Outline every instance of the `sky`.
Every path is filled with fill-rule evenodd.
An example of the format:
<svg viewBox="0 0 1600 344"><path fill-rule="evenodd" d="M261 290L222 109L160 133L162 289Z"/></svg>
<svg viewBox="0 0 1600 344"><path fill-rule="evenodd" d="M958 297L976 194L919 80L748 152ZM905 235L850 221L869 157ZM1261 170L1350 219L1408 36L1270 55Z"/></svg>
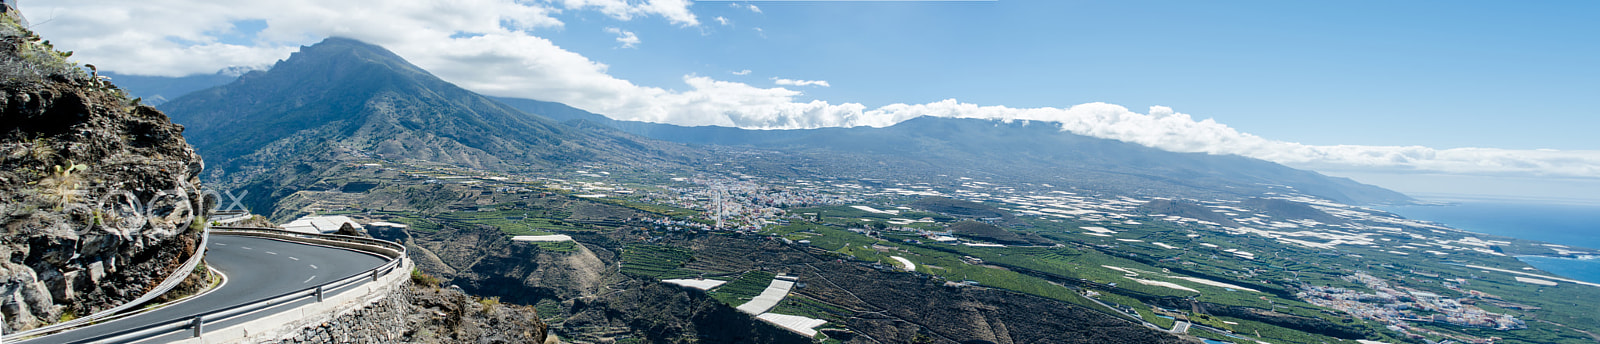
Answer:
<svg viewBox="0 0 1600 344"><path fill-rule="evenodd" d="M270 1L210 0L19 0L34 30L80 60L120 74L177 76L212 73L234 65L263 68L329 36L349 37L386 47L444 79L480 93L560 102L619 119L681 124L773 128L885 126L919 116L1045 121L1072 133L1125 141L1173 151L1244 155L1409 192L1600 200L1600 142L1592 134L1600 123L1600 1L1352 1L1330 2L1236 1L733 1L641 0Z"/></svg>

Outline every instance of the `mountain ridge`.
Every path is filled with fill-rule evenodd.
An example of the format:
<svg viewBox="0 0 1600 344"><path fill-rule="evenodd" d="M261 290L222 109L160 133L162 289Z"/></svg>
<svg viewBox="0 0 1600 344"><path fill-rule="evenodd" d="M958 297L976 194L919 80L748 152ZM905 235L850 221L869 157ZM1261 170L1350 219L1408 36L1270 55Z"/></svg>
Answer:
<svg viewBox="0 0 1600 344"><path fill-rule="evenodd" d="M1361 204L1413 202L1409 196L1346 178L1328 176L1312 171L1295 169L1272 162L1240 156L1173 152L1116 140L1097 138L1065 132L1054 122L945 118L920 116L883 128L869 127L759 130L714 126L681 126L669 124L618 120L555 103L513 98L495 98L514 107L557 113L565 120L592 122L644 137L694 145L744 146L775 149L869 150L880 155L921 157L926 163L993 155L1032 163L1031 169L1070 168L1077 172L1132 176L1151 182L1175 184L1197 189L1242 188L1254 192L1239 192L1236 196L1253 197L1273 189L1256 184L1281 184L1311 195L1344 203ZM1190 181L1185 178L1208 178L1212 180Z"/></svg>
<svg viewBox="0 0 1600 344"><path fill-rule="evenodd" d="M246 200L253 208L270 209L276 200L307 187L300 177L331 171L343 161L372 157L433 162L489 170L535 170L582 162L671 165L685 153L672 145L645 140L600 128L576 128L523 112L444 81L383 48L347 38L334 37L304 48L267 70L249 72L228 84L192 93L163 104L174 120L187 126L190 140L214 168L206 177L249 192Z"/></svg>
<svg viewBox="0 0 1600 344"><path fill-rule="evenodd" d="M208 156L235 158L213 160L213 177L262 170L274 156L316 154L337 151L374 154L385 158L415 159L489 170L539 168L584 161L641 162L674 164L705 153L664 143L709 147L755 148L787 152L798 161L821 162L828 169L844 169L862 177L879 178L899 173L934 175L981 173L1022 181L1079 185L1089 190L1134 195L1158 195L1177 193L1190 197L1250 198L1272 193L1300 193L1350 204L1405 203L1412 200L1403 194L1349 180L1240 156L1171 152L1126 142L1063 132L1057 123L918 117L884 128L861 127L782 130L754 130L726 127L695 127L617 120L558 103L516 98L482 96L444 81L380 47L337 36L305 48L266 71L252 71L230 84L189 94L164 105L178 122L188 125L196 147ZM899 169L874 166L871 161L899 163ZM261 129L234 134L225 130L241 126ZM836 155L855 162L824 161Z"/></svg>

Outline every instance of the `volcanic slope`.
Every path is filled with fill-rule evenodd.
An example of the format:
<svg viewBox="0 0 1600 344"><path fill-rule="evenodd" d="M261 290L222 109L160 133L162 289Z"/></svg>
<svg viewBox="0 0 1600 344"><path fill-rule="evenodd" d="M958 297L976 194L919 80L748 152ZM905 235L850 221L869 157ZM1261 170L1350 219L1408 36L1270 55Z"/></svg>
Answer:
<svg viewBox="0 0 1600 344"><path fill-rule="evenodd" d="M176 122L186 125L188 139L213 167L205 177L227 187L249 191L246 200L252 208L269 207L340 162L372 158L430 162L487 170L534 170L574 164L609 163L632 165L674 165L694 153L680 146L636 137L599 126L573 127L515 109L444 81L380 47L346 38L331 38L304 48L265 71L249 72L232 83L188 94L161 106Z"/></svg>
<svg viewBox="0 0 1600 344"><path fill-rule="evenodd" d="M798 166L826 166L828 177L839 171L851 172L853 177L902 180L914 175L949 175L986 176L1014 182L1049 183L1117 194L1166 197L1181 196L1201 199L1258 197L1268 193L1299 193L1349 204L1404 203L1413 201L1407 195L1374 186L1261 160L1238 156L1171 152L1127 142L1079 135L1063 131L1058 123L926 117L918 117L884 128L861 127L784 130L755 130L711 126L689 127L666 124L615 120L559 104L521 99L499 98L502 102L524 110L550 112L568 123L588 122L647 137L686 144L780 150L789 154L791 162L778 170L791 170Z"/></svg>

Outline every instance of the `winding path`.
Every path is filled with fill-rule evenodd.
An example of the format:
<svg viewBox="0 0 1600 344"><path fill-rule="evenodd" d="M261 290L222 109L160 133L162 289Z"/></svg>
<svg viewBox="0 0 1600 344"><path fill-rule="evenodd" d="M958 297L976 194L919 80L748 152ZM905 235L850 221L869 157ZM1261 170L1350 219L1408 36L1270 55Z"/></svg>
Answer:
<svg viewBox="0 0 1600 344"><path fill-rule="evenodd" d="M387 262L384 258L371 254L350 250L253 237L225 235L213 235L206 256L207 263L227 276L227 283L203 295L133 316L57 334L28 340L21 343L77 343L147 325L189 318L195 315L245 304L356 275ZM248 320L251 315L206 326L219 328ZM156 338L153 342L165 342L176 338L162 338ZM301 302L285 304L290 307Z"/></svg>

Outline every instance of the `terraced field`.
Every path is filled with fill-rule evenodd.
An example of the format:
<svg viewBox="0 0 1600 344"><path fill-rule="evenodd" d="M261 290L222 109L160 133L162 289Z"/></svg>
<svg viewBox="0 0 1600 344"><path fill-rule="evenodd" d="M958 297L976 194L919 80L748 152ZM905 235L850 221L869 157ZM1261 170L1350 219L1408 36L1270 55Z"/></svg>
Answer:
<svg viewBox="0 0 1600 344"><path fill-rule="evenodd" d="M658 279L690 278L698 276L699 272L681 268L688 262L693 259L693 253L686 249L672 246L637 244L624 247L622 258L622 272L633 275L650 277Z"/></svg>

